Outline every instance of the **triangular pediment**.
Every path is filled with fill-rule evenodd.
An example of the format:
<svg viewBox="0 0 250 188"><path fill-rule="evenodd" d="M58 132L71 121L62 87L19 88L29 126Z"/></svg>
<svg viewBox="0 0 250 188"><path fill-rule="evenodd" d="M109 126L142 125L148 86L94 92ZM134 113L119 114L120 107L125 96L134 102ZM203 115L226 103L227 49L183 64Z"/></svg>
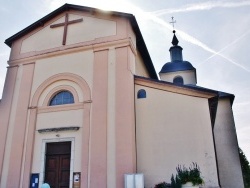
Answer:
<svg viewBox="0 0 250 188"><path fill-rule="evenodd" d="M29 36L22 41L21 53L25 53L35 51L40 51L49 49L59 47L63 45L70 45L80 43L97 39L103 37L113 36L116 35L116 22L111 20L107 20L93 17L76 14L72 14L64 13L56 20L50 23L39 30L33 34Z"/></svg>
<svg viewBox="0 0 250 188"><path fill-rule="evenodd" d="M8 46L12 48L12 53L9 60L22 59L27 57L50 53L51 52L60 51L71 48L92 46L94 44L99 44L107 42L117 41L125 39L125 38L131 40L139 53L148 72L151 78L158 79L157 75L147 49L139 28L135 18L132 14L112 11L104 11L88 7L69 4L65 4L59 8L7 39L4 41ZM67 25L67 32L65 32L64 24L67 20L65 15L68 15L68 22L74 22ZM61 25L57 27L50 27L57 24Z"/></svg>

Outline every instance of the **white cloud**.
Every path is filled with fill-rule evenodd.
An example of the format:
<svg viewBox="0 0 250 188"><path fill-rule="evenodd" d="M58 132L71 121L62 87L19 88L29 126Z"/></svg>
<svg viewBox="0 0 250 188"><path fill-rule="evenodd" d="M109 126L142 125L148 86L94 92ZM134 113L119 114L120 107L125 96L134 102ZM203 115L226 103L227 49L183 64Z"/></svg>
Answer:
<svg viewBox="0 0 250 188"><path fill-rule="evenodd" d="M86 6L98 8L104 10L112 10L121 11L125 11L126 8L128 11L128 7L124 6L123 1L117 0L111 0L107 1L99 0L84 0L86 1L78 0L71 0L70 3L71 4ZM48 0L47 3L48 5L49 3L49 9L52 11L56 9L66 3L68 3L68 1L66 0Z"/></svg>
<svg viewBox="0 0 250 188"><path fill-rule="evenodd" d="M0 12L3 13L4 12L5 13L10 11L6 8L7 7L2 6L0 6Z"/></svg>
<svg viewBox="0 0 250 188"><path fill-rule="evenodd" d="M159 16L161 15L174 13L185 12L195 11L208 10L215 8L234 8L246 6L250 6L250 1L246 0L247 1L233 1L235 2L227 1L210 1L201 3L191 4L185 6L177 9L164 9L152 12L150 13L152 13Z"/></svg>
<svg viewBox="0 0 250 188"><path fill-rule="evenodd" d="M246 101L244 102L234 103L235 106L246 106L250 105L250 101ZM249 126L249 128L250 128L250 127Z"/></svg>
<svg viewBox="0 0 250 188"><path fill-rule="evenodd" d="M9 51L7 52L8 51L0 53L0 57L2 58L3 57L7 57L9 55Z"/></svg>

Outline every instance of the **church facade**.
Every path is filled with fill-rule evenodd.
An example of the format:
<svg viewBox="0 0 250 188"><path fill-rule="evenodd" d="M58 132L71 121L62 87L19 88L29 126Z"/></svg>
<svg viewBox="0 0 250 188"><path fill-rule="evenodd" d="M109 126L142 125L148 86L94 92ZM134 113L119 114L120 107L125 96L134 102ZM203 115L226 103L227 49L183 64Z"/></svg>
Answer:
<svg viewBox="0 0 250 188"><path fill-rule="evenodd" d="M143 174L145 187L150 188L163 181L170 182L171 175L175 174L177 165L184 165L188 166L195 161L200 167L204 182L203 187L244 188L238 150L238 145L232 110L234 95L197 86L196 70L189 61L183 61L182 49L178 44L178 40L174 33L170 53L171 61L162 66L159 80L134 15L118 12L106 12L92 8L66 4L4 41L11 49L3 95L0 104L0 188L39 187L46 182L52 187L89 188L121 188L125 186L124 174Z"/></svg>

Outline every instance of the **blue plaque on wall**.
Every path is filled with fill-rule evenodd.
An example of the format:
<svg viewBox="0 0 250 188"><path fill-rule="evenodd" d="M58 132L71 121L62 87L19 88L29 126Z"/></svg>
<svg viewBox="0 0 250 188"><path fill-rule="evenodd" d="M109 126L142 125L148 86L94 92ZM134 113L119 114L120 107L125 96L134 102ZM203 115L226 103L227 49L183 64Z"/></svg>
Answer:
<svg viewBox="0 0 250 188"><path fill-rule="evenodd" d="M31 173L30 187L31 188L38 188L39 182L39 174L37 173L33 173L32 175Z"/></svg>

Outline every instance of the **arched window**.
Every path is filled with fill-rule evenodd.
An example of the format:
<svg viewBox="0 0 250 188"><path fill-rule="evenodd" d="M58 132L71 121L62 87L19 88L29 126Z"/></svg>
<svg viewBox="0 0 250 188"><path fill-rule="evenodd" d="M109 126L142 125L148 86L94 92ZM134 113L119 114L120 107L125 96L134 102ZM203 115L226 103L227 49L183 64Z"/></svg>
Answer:
<svg viewBox="0 0 250 188"><path fill-rule="evenodd" d="M67 91L62 91L58 93L50 100L50 101L49 105L52 106L57 105L70 104L74 103L74 98L71 92Z"/></svg>
<svg viewBox="0 0 250 188"><path fill-rule="evenodd" d="M140 89L137 94L137 98L139 99L140 98L146 98L146 91L144 89Z"/></svg>
<svg viewBox="0 0 250 188"><path fill-rule="evenodd" d="M183 78L180 76L176 76L173 80L174 85L175 84L178 84L183 85L184 83Z"/></svg>

